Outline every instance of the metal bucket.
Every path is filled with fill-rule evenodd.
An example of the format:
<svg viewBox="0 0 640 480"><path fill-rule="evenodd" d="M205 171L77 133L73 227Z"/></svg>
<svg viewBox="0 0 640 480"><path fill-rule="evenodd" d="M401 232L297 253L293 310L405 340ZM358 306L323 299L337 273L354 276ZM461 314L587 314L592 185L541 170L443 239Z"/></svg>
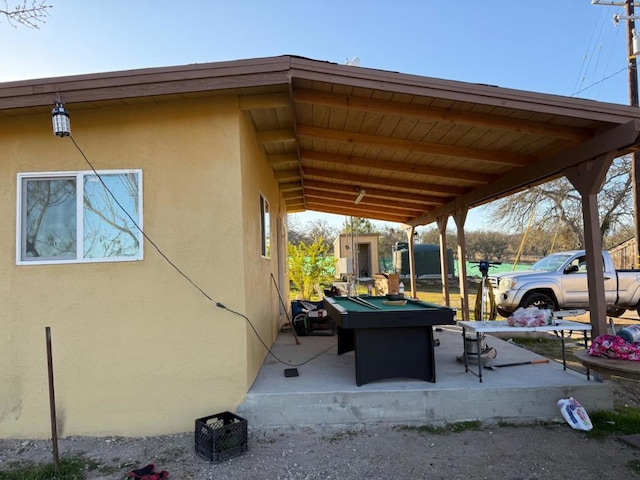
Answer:
<svg viewBox="0 0 640 480"><path fill-rule="evenodd" d="M486 340L483 334L479 340L476 336L470 337L465 337L467 355L478 355L487 350Z"/></svg>

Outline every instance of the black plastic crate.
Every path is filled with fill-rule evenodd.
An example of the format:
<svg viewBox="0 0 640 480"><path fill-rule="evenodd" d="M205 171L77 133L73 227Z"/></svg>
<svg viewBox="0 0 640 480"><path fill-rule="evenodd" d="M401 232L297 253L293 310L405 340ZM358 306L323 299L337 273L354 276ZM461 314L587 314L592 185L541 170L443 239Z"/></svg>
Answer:
<svg viewBox="0 0 640 480"><path fill-rule="evenodd" d="M230 412L224 412L195 420L195 453L212 462L217 463L230 458L238 456L246 452L248 447L247 436L247 421L244 419Z"/></svg>

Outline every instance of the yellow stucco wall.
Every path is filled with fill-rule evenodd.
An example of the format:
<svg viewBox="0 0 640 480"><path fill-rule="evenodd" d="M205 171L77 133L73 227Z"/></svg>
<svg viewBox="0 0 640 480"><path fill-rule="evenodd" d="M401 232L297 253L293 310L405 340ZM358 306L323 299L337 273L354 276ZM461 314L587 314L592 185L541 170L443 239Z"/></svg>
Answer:
<svg viewBox="0 0 640 480"><path fill-rule="evenodd" d="M268 201L270 213L271 253L269 259L261 256L261 243L247 243L245 254L245 267L246 312L261 338L267 346L271 346L276 337L279 325L279 307L278 292L274 284L278 282L277 266L279 261L286 265L286 258L278 257L276 230L277 217L286 221L286 211L271 169L266 163L263 150L258 146L249 118L245 115L241 120L240 134L243 151L241 156L242 176L242 193L243 227L248 238L261 238L260 219L260 194ZM247 334L248 347L247 351L248 378L250 382L254 379L267 353L266 348L251 329ZM278 287L288 303L288 281Z"/></svg>
<svg viewBox="0 0 640 480"><path fill-rule="evenodd" d="M0 438L50 437L45 331L45 325L52 329L55 382L60 435L151 435L192 430L195 418L234 408L242 401L264 357L244 319L217 307L194 288L145 240L144 261L130 262L16 266L15 256L16 179L17 173L90 170L71 140L57 138L52 135L49 114L0 119L0 211L5 221L5 234L0 237ZM251 129L234 96L167 103L82 109L68 105L74 138L96 169L142 169L144 200L144 230L168 258L215 300L250 317L268 342L273 341L273 292L268 287L270 265L255 264L254 253L260 249L260 237L255 232L260 188L269 194L273 206L278 206L277 187L257 147L242 145L252 139ZM260 162L254 175L250 175L252 162Z"/></svg>

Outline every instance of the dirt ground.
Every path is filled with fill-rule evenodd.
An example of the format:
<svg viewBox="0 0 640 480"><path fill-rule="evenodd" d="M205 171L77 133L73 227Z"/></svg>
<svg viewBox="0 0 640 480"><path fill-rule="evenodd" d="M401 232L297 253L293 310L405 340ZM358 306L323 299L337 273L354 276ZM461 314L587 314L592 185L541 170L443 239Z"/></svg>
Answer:
<svg viewBox="0 0 640 480"><path fill-rule="evenodd" d="M640 450L614 437L603 440L589 439L584 432L574 430L566 423L542 425L489 425L460 432L429 433L419 426L358 425L345 427L250 429L247 453L218 463L212 463L194 454L194 433L144 438L117 438L72 437L59 440L59 450L62 457L83 457L92 461L96 466L85 475L88 480L123 480L129 470L154 462L159 470L168 470L171 479L189 480L220 479L282 480L441 479L509 479L513 480L546 479L577 479L584 480L608 478L630 479L640 477L631 467L640 464ZM51 441L15 440L0 440L0 472L18 464L52 462ZM615 405L639 405L640 382L614 380Z"/></svg>
<svg viewBox="0 0 640 480"><path fill-rule="evenodd" d="M82 456L96 464L85 476L90 480L122 480L128 471L154 462L159 470L168 470L171 479L189 480L220 479L311 480L412 479L508 479L513 480L546 479L576 479L585 480L607 478L631 479L640 477L632 467L640 465L640 450L615 437L599 440L591 439L583 432L575 430L565 423L542 425L490 425L458 432L430 433L419 426L395 425L363 425L316 428L305 427L262 430L250 429L247 453L219 463L212 463L194 454L194 432L177 435L139 438L108 438L74 437L59 440L60 456ZM43 463L51 461L51 441L0 440L0 471L29 462ZM640 405L640 381L613 378L612 382L615 406ZM620 319L617 323L640 323L636 315Z"/></svg>
<svg viewBox="0 0 640 480"><path fill-rule="evenodd" d="M81 455L96 462L96 468L88 472L86 478L109 480L124 479L127 471L154 462L159 470L166 469L172 479L286 479L290 480L435 479L508 479L517 480L540 479L564 479L640 478L633 473L629 463L640 463L640 451L613 438L602 440L588 439L583 432L573 430L565 423L542 426L498 426L452 433L427 433L418 428L362 425L339 429L289 428L250 433L248 451L243 455L214 464L193 454L193 434L187 434L137 439L77 437L61 440L59 449L63 455ZM17 461L51 461L50 441L0 441L0 470Z"/></svg>

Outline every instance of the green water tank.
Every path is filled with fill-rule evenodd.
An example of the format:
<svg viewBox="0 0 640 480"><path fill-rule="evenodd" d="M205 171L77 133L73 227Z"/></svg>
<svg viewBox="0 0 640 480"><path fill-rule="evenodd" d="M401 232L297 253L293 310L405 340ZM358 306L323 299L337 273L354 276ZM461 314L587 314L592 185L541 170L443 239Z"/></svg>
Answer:
<svg viewBox="0 0 640 480"><path fill-rule="evenodd" d="M414 251L416 275L418 277L426 275L437 276L441 275L440 258L440 249L439 245L425 244L414 244ZM404 242L398 242L393 246L394 272L403 275L410 275L408 244ZM447 248L446 256L449 276L453 276L454 272L454 264L453 251Z"/></svg>

